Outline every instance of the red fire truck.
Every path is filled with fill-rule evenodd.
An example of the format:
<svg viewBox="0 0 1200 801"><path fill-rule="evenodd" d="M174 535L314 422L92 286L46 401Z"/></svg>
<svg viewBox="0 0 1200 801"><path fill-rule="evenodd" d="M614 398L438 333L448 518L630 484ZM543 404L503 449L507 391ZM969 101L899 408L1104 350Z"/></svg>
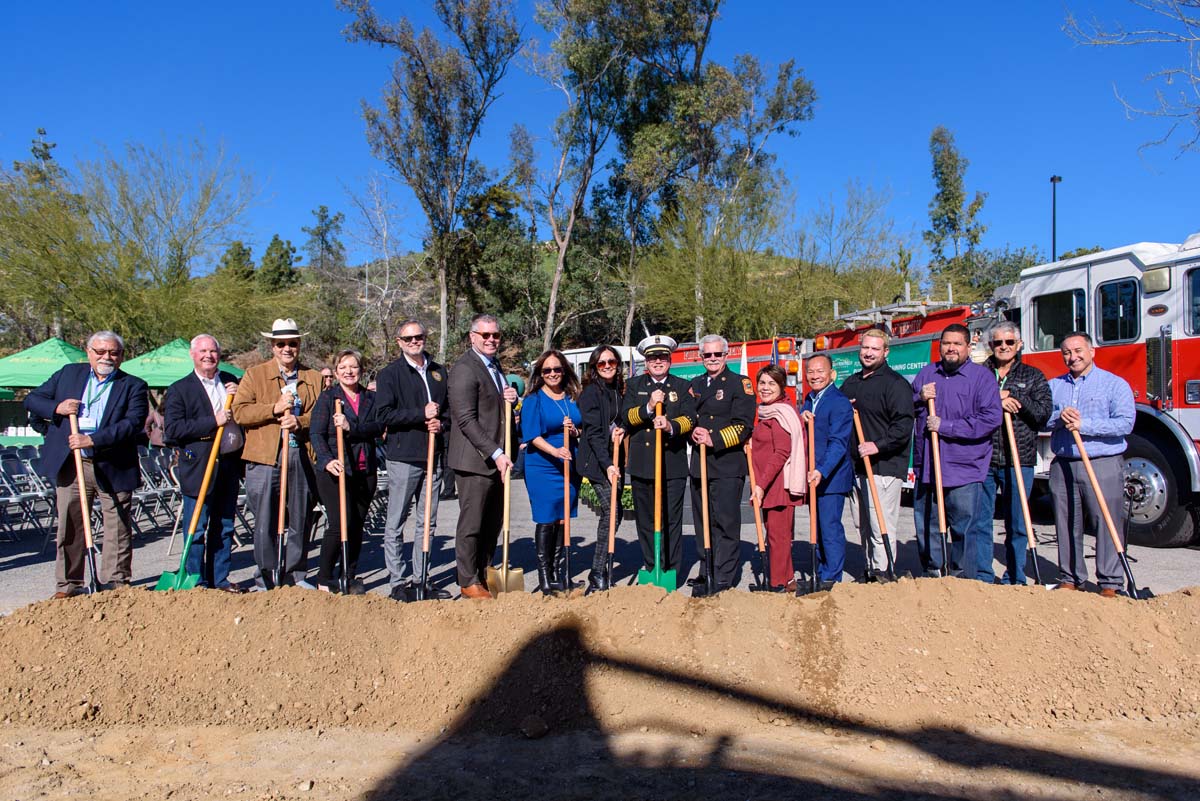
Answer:
<svg viewBox="0 0 1200 801"><path fill-rule="evenodd" d="M813 349L831 353L841 379L858 369L855 352L861 332L872 325L887 324L895 337L888 360L901 374L912 375L928 360L937 358L936 340L942 328L959 321L983 339L987 328L1004 318L1019 324L1024 345L1022 358L1052 378L1065 371L1058 347L1066 333L1080 329L1091 334L1097 346L1096 364L1128 380L1134 393L1138 413L1125 456L1126 489L1131 501L1130 539L1133 543L1166 547L1187 544L1194 539L1200 507L1200 233L1181 244L1140 243L1023 270L1018 283L999 290L989 302L967 306L948 303L900 303L840 316L846 327L816 337ZM1048 435L1040 441L1038 475L1044 478L1050 457Z"/></svg>

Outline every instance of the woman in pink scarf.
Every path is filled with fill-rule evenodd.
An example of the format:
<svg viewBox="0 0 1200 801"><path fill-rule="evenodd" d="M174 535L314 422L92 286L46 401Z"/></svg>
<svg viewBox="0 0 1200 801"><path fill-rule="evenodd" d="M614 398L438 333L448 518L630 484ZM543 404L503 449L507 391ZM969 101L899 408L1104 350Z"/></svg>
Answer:
<svg viewBox="0 0 1200 801"><path fill-rule="evenodd" d="M751 490L763 508L770 558L769 581L773 589L795 594L796 585L792 554L794 507L801 503L807 488L806 479L807 470L802 425L799 416L785 395L786 373L777 365L769 365L758 372L757 391L759 399L758 418L752 437L752 455L756 484Z"/></svg>

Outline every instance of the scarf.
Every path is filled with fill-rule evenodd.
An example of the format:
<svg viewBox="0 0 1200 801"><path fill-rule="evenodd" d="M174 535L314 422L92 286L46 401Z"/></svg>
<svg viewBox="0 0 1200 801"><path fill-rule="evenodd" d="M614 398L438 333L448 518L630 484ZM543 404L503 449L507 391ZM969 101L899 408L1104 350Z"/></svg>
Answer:
<svg viewBox="0 0 1200 801"><path fill-rule="evenodd" d="M758 406L759 419L776 421L790 437L791 443L790 454L782 470L785 488L789 494L798 497L805 495L808 487L807 476L806 453L804 443L804 427L798 414L791 404L786 402L777 402Z"/></svg>

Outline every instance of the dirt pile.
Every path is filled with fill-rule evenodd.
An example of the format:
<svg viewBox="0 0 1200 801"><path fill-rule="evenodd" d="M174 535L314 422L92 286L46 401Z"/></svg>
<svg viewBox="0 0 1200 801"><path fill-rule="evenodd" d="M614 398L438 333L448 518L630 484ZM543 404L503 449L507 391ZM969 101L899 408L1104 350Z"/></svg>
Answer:
<svg viewBox="0 0 1200 801"><path fill-rule="evenodd" d="M570 601L513 593L493 602L436 602L402 605L378 596L342 597L290 589L241 597L209 592L171 594L129 590L27 607L0 621L0 722L25 727L228 725L248 729L349 727L435 733L460 730L531 734L597 727L612 731L667 725L686 731L743 731L796 723L845 726L1010 725L1049 727L1061 721L1168 720L1194 729L1200 722L1200 692L1192 679L1200 670L1200 596L1188 590L1144 602L955 581L917 580L886 586L848 586L804 599L733 592L703 601L648 588L626 588Z"/></svg>

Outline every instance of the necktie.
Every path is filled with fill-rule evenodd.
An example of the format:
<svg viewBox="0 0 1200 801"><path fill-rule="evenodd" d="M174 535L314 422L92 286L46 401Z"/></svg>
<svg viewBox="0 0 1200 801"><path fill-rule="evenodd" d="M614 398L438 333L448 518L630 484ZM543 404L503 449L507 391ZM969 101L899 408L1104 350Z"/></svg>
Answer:
<svg viewBox="0 0 1200 801"><path fill-rule="evenodd" d="M492 372L493 378L499 392L503 394L505 387L504 379L497 361L493 358L489 363Z"/></svg>

